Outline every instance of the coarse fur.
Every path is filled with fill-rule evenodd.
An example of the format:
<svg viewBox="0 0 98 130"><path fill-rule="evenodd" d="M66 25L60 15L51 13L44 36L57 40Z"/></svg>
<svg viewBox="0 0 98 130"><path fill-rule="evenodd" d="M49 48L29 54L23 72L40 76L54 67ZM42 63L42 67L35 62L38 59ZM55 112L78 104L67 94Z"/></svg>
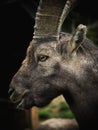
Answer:
<svg viewBox="0 0 98 130"><path fill-rule="evenodd" d="M98 49L91 40L86 37L87 29L85 25L80 24L73 33L74 34L61 33L61 28L64 21L70 11L73 7L75 0L40 0L38 8L36 13L34 29L33 38L27 50L26 56L19 70L13 77L11 81L9 90L10 98L12 102L16 103L17 107L23 109L29 109L34 106L41 107L48 105L54 98L62 94L65 98L77 121L81 130L93 130L98 129Z"/></svg>
<svg viewBox="0 0 98 130"><path fill-rule="evenodd" d="M65 98L71 109L75 117L79 124L81 130L92 129L98 129L98 124L97 126L98 120L98 49L94 44L92 41L87 38L84 39L82 43L77 50L73 54L69 51L70 41L72 36L68 34L64 33L61 33L59 39L60 40L56 40L49 38L37 40L32 40L27 50L26 58L25 59L22 63L21 67L20 68L13 78L10 85L11 87L10 91L11 95L10 97L13 102L17 103L19 108L23 108L28 109L34 106L42 107L47 105L48 104L56 97L62 94ZM40 56L46 56L47 58L46 60L42 61L39 60Z"/></svg>

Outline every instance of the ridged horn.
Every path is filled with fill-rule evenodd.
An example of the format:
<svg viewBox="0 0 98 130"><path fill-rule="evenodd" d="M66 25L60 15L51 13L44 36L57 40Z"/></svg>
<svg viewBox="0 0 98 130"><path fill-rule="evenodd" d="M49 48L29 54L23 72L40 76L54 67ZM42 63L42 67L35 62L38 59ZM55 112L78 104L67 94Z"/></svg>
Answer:
<svg viewBox="0 0 98 130"><path fill-rule="evenodd" d="M51 37L51 36L56 38L56 40L59 36L59 34L61 30L62 25L65 19L71 8L73 4L73 2L76 0L40 0L36 15L35 20L34 33L33 37L34 39L41 38Z"/></svg>

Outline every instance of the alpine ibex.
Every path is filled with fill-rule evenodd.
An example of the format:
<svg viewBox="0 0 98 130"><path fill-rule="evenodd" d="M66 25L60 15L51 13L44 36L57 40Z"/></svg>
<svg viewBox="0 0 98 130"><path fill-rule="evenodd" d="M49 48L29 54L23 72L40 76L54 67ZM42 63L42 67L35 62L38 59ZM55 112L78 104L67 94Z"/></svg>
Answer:
<svg viewBox="0 0 98 130"><path fill-rule="evenodd" d="M86 37L87 29L85 25L80 24L77 28L72 34L62 33L61 30L62 25L67 15L72 8L74 0L40 0L39 6L36 15L35 22L33 39L30 44L27 50L26 56L20 68L13 78L10 84L10 88L9 92L11 101L18 104L17 107L22 108L28 109L34 106L42 107L50 103L52 99L62 94L66 100L75 116L75 117L78 122L81 130L98 129L98 49L91 40Z"/></svg>

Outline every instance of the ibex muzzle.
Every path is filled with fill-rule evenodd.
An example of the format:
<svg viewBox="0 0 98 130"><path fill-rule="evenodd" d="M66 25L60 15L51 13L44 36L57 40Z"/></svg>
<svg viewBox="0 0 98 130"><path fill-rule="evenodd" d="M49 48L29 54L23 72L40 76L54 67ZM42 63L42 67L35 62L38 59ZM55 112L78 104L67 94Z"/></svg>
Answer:
<svg viewBox="0 0 98 130"><path fill-rule="evenodd" d="M80 127L84 128L90 124L91 127L98 123L98 49L91 40L86 37L87 29L85 25L80 24L75 31L71 34L64 33L60 33L62 24L70 10L72 8L73 0L41 0L36 14L35 25L35 29L33 39L30 44L27 50L27 54L25 59L22 63L21 67L12 79L9 92L11 101L18 104L17 107L20 108L24 108L28 109L34 106L42 107L50 103L52 99L62 94L65 98L69 105L76 118L79 123Z"/></svg>

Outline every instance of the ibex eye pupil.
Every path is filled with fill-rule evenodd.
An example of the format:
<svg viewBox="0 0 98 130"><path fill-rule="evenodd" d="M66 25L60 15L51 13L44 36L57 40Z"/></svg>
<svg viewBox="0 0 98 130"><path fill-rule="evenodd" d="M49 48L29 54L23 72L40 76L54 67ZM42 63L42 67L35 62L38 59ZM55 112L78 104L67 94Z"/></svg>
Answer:
<svg viewBox="0 0 98 130"><path fill-rule="evenodd" d="M39 61L43 62L47 60L49 56L44 55L40 55L38 58Z"/></svg>

